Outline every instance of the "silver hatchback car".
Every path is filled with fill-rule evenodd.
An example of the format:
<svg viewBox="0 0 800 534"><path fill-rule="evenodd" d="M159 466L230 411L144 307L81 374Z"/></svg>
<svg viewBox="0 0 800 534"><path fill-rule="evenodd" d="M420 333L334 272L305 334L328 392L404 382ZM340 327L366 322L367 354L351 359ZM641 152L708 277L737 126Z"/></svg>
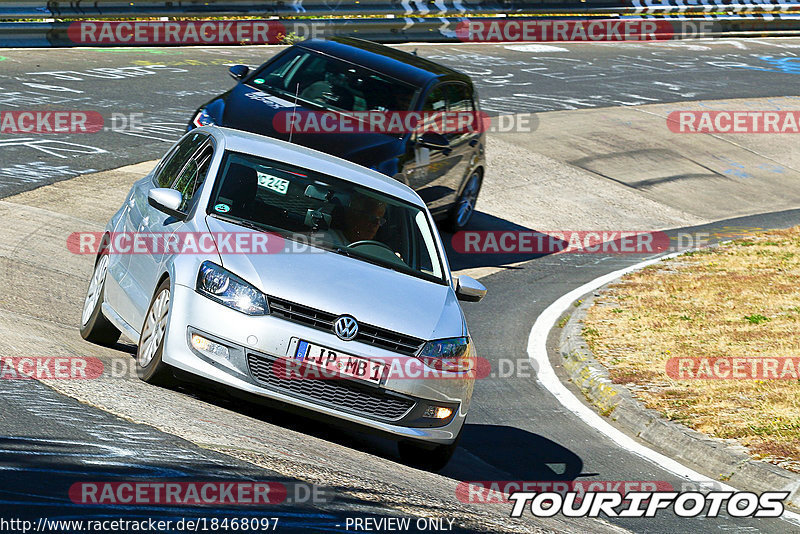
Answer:
<svg viewBox="0 0 800 534"><path fill-rule="evenodd" d="M486 293L484 286L467 276L453 277L431 214L415 191L390 178L333 156L262 136L218 127L204 127L189 132L174 146L150 174L135 183L125 201L108 224L100 244L83 311L81 333L86 340L111 345L123 334L138 342L137 367L141 379L163 385L173 380L176 369L237 390L384 433L396 439L403 461L435 470L445 465L455 449L470 404L475 378L475 350L458 300L479 301Z"/></svg>

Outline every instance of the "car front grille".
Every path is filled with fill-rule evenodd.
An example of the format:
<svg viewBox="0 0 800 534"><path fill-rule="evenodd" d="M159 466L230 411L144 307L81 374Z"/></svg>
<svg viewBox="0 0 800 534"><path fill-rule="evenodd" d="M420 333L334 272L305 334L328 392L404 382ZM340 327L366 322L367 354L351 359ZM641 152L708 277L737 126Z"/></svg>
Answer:
<svg viewBox="0 0 800 534"><path fill-rule="evenodd" d="M423 343L423 340L388 330L365 324L359 322L359 332L354 340L367 344L375 346L394 352L406 355L415 355ZM333 333L333 324L337 317L336 315L274 297L268 296L271 313L285 319Z"/></svg>
<svg viewBox="0 0 800 534"><path fill-rule="evenodd" d="M410 399L375 388L358 384L352 380L340 378L305 378L301 376L293 377L280 369L274 369L276 359L248 352L247 359L248 367L253 378L271 389L321 405L338 409L356 415L391 421L399 420L411 410L416 403Z"/></svg>

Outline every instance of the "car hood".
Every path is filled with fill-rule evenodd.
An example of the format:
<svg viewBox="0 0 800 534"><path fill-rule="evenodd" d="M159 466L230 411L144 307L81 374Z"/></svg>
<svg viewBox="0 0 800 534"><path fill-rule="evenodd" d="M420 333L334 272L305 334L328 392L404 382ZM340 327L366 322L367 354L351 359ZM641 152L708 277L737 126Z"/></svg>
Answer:
<svg viewBox="0 0 800 534"><path fill-rule="evenodd" d="M264 254L220 254L222 266L250 283L266 294L337 315L351 315L361 322L425 340L465 335L463 315L454 293L449 285L438 284L328 251L308 247L302 252L284 252ZM207 215L206 220L211 233L249 231L237 225ZM292 242L287 241L287 249L291 248Z"/></svg>
<svg viewBox="0 0 800 534"><path fill-rule="evenodd" d="M240 83L226 95L222 121L222 126L238 129L283 140L288 140L288 133L279 132L272 124L277 113L295 110L313 111L299 104L296 108L291 98L274 95ZM399 136L379 133L358 133L304 134L294 131L292 135L292 142L339 157L370 168L392 157L400 156L403 152L403 142Z"/></svg>

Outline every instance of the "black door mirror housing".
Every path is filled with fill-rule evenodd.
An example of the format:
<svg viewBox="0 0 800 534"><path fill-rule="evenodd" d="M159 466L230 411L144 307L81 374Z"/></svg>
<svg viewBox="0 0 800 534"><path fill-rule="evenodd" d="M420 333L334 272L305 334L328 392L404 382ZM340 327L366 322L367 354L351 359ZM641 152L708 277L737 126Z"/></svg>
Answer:
<svg viewBox="0 0 800 534"><path fill-rule="evenodd" d="M444 135L434 132L425 132L418 138L417 142L420 146L434 150L446 150L450 148L450 143Z"/></svg>
<svg viewBox="0 0 800 534"><path fill-rule="evenodd" d="M250 70L248 66L244 65L235 65L230 67L229 72L232 77L238 81L244 78L248 74Z"/></svg>

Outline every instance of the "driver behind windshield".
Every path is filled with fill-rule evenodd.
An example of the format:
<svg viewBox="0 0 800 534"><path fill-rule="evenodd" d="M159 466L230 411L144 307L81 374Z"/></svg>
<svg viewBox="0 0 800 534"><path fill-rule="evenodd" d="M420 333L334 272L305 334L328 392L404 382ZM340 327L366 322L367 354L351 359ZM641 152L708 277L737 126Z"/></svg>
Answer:
<svg viewBox="0 0 800 534"><path fill-rule="evenodd" d="M352 199L349 206L344 212L338 225L332 225L324 234L326 240L338 246L346 246L359 241L373 240L381 226L385 223L386 204L372 197L356 194Z"/></svg>
<svg viewBox="0 0 800 534"><path fill-rule="evenodd" d="M354 99L349 81L351 75L344 66L335 63L331 63L325 73L324 79L313 83L303 90L300 96L306 100L316 102L325 105L332 105L340 109L349 110L353 109Z"/></svg>

